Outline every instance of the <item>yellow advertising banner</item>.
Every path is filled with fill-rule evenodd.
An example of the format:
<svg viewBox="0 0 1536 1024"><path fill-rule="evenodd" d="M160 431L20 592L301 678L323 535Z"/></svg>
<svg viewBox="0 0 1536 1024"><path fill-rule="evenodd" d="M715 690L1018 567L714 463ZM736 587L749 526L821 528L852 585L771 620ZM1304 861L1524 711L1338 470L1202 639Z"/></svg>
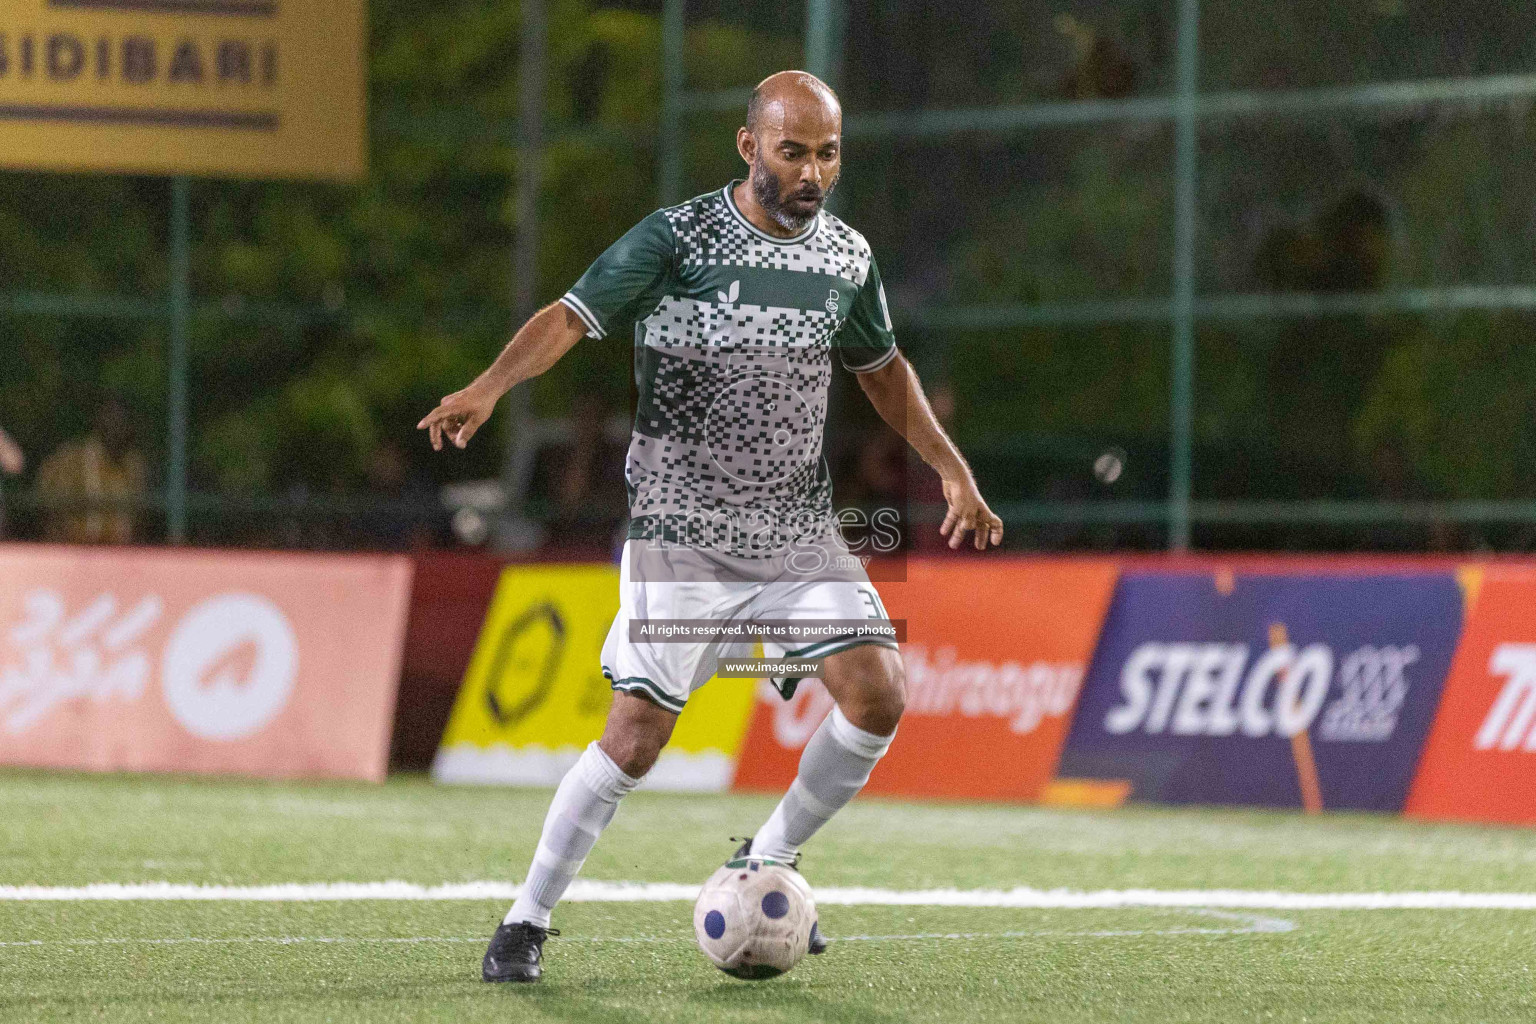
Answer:
<svg viewBox="0 0 1536 1024"><path fill-rule="evenodd" d="M353 180L365 174L365 0L0 0L0 166L23 169Z"/></svg>
<svg viewBox="0 0 1536 1024"><path fill-rule="evenodd" d="M599 738L613 695L599 665L602 644L618 607L619 570L612 565L511 566L502 574L432 769L437 781L554 786L589 742ZM645 781L649 788L720 791L729 788L753 708L755 679L715 679L693 694L679 719L672 740Z"/></svg>

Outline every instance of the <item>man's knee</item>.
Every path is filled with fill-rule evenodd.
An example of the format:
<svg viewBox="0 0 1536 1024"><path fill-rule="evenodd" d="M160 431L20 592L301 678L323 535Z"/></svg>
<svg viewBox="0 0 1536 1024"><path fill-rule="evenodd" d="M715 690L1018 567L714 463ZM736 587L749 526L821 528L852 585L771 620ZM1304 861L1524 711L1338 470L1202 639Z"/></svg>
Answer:
<svg viewBox="0 0 1536 1024"><path fill-rule="evenodd" d="M861 704L858 715L851 715L845 710L845 717L860 728L876 735L887 736L895 732L905 709L905 678L900 662L883 674L867 691L867 696Z"/></svg>
<svg viewBox="0 0 1536 1024"><path fill-rule="evenodd" d="M899 654L892 649L870 645L844 653L852 656L844 659L826 681L846 719L857 728L879 736L888 736L895 731L905 710L906 694L904 666Z"/></svg>
<svg viewBox="0 0 1536 1024"><path fill-rule="evenodd" d="M626 730L618 733L606 732L598 744L601 748L625 774L635 779L640 779L653 767L664 744L657 741L652 737Z"/></svg>
<svg viewBox="0 0 1536 1024"><path fill-rule="evenodd" d="M670 738L676 715L642 698L618 690L598 746L626 775L636 779L642 778L654 765L660 753Z"/></svg>

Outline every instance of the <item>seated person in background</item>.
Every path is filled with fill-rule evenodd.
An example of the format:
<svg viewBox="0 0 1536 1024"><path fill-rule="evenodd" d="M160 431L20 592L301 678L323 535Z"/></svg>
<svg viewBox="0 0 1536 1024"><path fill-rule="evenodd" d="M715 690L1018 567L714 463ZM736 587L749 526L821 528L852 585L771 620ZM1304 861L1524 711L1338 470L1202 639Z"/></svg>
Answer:
<svg viewBox="0 0 1536 1024"><path fill-rule="evenodd" d="M125 407L113 398L99 408L92 433L60 445L39 467L37 489L48 505L44 531L45 538L53 542L126 544L133 542L138 502L147 494L147 473L142 456L131 446L131 432Z"/></svg>
<svg viewBox="0 0 1536 1024"><path fill-rule="evenodd" d="M0 428L0 474L13 475L18 474L24 469L25 461L22 449L4 430Z"/></svg>
<svg viewBox="0 0 1536 1024"><path fill-rule="evenodd" d="M4 430L0 428L0 477L19 474L25 468L25 459L22 449ZM0 501L0 539L4 539L6 526L3 501Z"/></svg>

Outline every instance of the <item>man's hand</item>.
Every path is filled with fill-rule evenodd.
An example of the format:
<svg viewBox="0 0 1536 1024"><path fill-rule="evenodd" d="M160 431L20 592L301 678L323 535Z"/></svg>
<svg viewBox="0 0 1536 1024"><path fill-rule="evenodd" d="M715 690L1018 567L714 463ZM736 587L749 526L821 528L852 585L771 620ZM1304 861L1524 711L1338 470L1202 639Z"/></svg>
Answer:
<svg viewBox="0 0 1536 1024"><path fill-rule="evenodd" d="M499 397L483 387L472 384L464 389L444 397L439 405L418 423L418 429L427 429L433 450L441 451L445 434L460 449L465 448L469 440L491 415Z"/></svg>
<svg viewBox="0 0 1536 1024"><path fill-rule="evenodd" d="M4 431L0 429L0 472L13 475L21 472L25 466L25 459L22 449Z"/></svg>
<svg viewBox="0 0 1536 1024"><path fill-rule="evenodd" d="M497 401L517 384L541 375L586 334L587 326L570 307L561 302L555 302L541 310L525 323L489 367L466 388L443 398L439 406L420 421L417 429L427 429L433 449L441 451L445 435L461 450L492 414Z"/></svg>
<svg viewBox="0 0 1536 1024"><path fill-rule="evenodd" d="M942 482L943 493L949 510L939 532L949 539L950 549L959 549L967 532L974 531L974 545L977 550L985 550L989 542L995 546L1000 545L1003 534L1003 524L999 517L994 514L983 499L971 475L967 473L960 477L945 477Z"/></svg>

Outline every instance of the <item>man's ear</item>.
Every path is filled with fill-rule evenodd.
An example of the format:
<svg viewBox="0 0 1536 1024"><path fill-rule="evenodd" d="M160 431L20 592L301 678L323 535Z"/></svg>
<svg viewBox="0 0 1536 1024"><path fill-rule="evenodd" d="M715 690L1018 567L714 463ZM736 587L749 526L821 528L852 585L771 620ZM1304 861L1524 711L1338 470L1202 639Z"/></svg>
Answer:
<svg viewBox="0 0 1536 1024"><path fill-rule="evenodd" d="M740 127L738 131L736 142L739 154L749 167L753 165L756 153L757 141L755 137L747 127Z"/></svg>

